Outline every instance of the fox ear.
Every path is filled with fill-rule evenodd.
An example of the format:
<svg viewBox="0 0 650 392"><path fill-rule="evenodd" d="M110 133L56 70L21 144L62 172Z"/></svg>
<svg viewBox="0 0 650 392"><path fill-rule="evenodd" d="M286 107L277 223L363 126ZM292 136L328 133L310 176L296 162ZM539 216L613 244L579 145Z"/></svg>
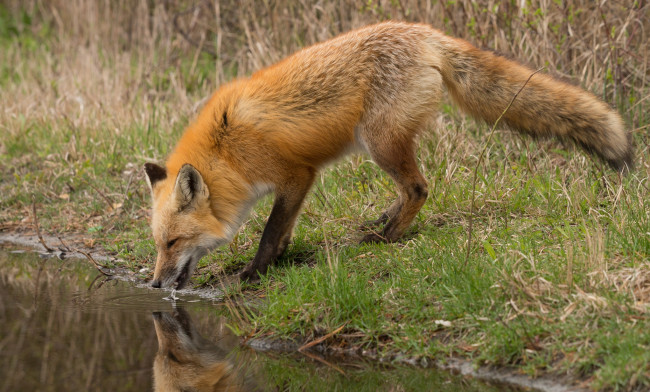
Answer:
<svg viewBox="0 0 650 392"><path fill-rule="evenodd" d="M178 209L182 210L191 206L200 200L208 199L209 193L208 189L202 178L201 174L190 164L184 164L181 168L176 179L173 194L175 199L178 204Z"/></svg>
<svg viewBox="0 0 650 392"><path fill-rule="evenodd" d="M153 163L145 163L144 168L145 172L147 175L147 182L151 190L153 191L153 186L159 181L166 179L167 173L165 168Z"/></svg>

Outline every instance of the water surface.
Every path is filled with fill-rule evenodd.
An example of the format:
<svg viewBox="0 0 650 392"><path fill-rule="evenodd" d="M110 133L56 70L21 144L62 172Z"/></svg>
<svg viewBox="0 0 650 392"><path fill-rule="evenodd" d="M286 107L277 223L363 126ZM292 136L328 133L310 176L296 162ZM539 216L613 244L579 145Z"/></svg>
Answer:
<svg viewBox="0 0 650 392"><path fill-rule="evenodd" d="M406 367L388 367L362 361L346 362L329 358L316 360L299 354L261 353L240 345L240 339L231 332L232 327L236 328L223 305L215 301L182 295L182 301L173 303L162 299L170 293L140 287L128 282L103 280L99 273L82 260L42 258L32 253L12 253L0 249L0 391L140 391L157 390L304 391L503 391L504 387L496 387L435 370Z"/></svg>

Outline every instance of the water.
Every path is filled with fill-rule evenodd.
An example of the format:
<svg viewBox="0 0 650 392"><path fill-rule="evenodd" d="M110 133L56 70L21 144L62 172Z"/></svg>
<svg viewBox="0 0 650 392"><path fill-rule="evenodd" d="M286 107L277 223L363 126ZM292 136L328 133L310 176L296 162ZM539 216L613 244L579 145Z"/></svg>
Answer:
<svg viewBox="0 0 650 392"><path fill-rule="evenodd" d="M433 370L408 367L388 367L361 361L343 362L332 359L312 358L300 354L260 353L240 344L240 339L231 332L227 309L218 302L181 295L183 301L174 303L162 299L170 293L135 287L132 283L117 281L104 281L97 271L80 260L43 259L32 253L19 254L0 251L0 391L200 391L204 390L255 391L331 391L504 391L503 387L490 386L476 381Z"/></svg>

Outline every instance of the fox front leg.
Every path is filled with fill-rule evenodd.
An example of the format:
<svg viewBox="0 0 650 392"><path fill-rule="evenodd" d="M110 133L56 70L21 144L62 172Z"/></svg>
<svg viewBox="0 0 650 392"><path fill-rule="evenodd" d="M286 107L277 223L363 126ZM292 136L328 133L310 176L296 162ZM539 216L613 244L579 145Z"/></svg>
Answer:
<svg viewBox="0 0 650 392"><path fill-rule="evenodd" d="M315 175L312 171L308 171L308 177L303 176L303 181L286 184L277 192L272 210L262 235L257 252L252 262L248 264L240 275L241 280L256 281L260 275L265 274L269 266L272 262L283 254L290 240L292 231L294 225L305 197L311 186Z"/></svg>

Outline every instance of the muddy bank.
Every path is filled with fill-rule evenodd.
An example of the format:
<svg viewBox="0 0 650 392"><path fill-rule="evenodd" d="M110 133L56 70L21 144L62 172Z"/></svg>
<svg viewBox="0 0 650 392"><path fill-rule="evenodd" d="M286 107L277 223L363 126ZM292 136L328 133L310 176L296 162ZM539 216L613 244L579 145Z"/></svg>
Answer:
<svg viewBox="0 0 650 392"><path fill-rule="evenodd" d="M342 350L321 344L309 349L315 352L330 357L342 357L347 360L362 359L369 359L381 362L403 364L424 368L429 368L449 371L453 373L471 377L491 383L507 385L518 388L530 389L546 392L579 392L588 390L575 386L571 386L572 380L565 378L548 376L532 379L512 369L485 367L476 367L469 361L458 358L447 358L443 361L424 358L416 358L405 356L397 356L386 358L381 358L374 352L370 350ZM28 247L42 253L62 258L86 258L89 254L96 260L119 265L121 261L99 248L88 248L75 236L63 237L63 245L58 237L42 236L44 242L51 250L46 249L36 234L10 232L0 233L0 244L6 244L15 246ZM297 352L299 345L294 342L265 340L266 339L251 339L246 341L246 345L257 351L266 352L270 351L290 353ZM119 267L106 271L121 280L127 280L138 286L148 286L146 280L142 278L143 274ZM221 292L211 289L183 289L180 294L192 294L211 299L220 298Z"/></svg>
<svg viewBox="0 0 650 392"><path fill-rule="evenodd" d="M80 236L70 235L58 237L42 234L41 237L43 241L35 234L28 232L24 233L18 232L5 232L0 234L0 246L6 244L14 246L30 248L44 256L55 257L61 259L76 258L86 260L92 264L91 258L98 262L104 263L109 262L115 266L111 268L105 268L100 264L95 266L100 272L105 273L115 279L132 282L136 286L149 288L149 281L145 277L148 271L136 271L120 266L121 260L107 253L104 249L97 247L89 248L84 245ZM208 288L202 289L185 288L177 293L194 295L211 300L221 298L223 294L221 290Z"/></svg>

